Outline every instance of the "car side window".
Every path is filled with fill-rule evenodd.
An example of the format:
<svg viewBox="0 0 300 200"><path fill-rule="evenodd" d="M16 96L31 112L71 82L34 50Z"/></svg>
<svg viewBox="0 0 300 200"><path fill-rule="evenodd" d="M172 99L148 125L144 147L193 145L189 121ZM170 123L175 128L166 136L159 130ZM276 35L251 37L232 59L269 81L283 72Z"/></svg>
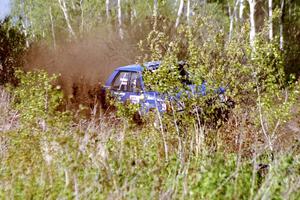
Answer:
<svg viewBox="0 0 300 200"><path fill-rule="evenodd" d="M130 91L133 92L140 92L141 90L141 86L140 77L138 73L136 72L132 72L130 82Z"/></svg>
<svg viewBox="0 0 300 200"><path fill-rule="evenodd" d="M114 80L112 84L112 89L124 91L128 91L129 89L130 72L120 72Z"/></svg>

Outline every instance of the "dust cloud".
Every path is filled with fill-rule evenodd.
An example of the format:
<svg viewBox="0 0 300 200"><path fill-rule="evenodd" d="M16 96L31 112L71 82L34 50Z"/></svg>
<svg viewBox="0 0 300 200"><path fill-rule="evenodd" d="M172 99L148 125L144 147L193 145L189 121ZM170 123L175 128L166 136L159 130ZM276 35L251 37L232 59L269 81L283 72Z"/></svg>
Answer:
<svg viewBox="0 0 300 200"><path fill-rule="evenodd" d="M82 101L87 98L92 98L93 94L99 89L101 84L103 84L111 72L117 67L130 64L135 63L138 52L137 43L140 39L133 36L129 36L121 40L117 33L110 30L99 30L79 40L79 39L73 42L67 42L63 41L56 45L57 48L49 47L49 44L34 44L30 49L25 57L25 70L41 69L46 71L50 74L61 74L59 83L62 87L66 97L67 97L73 101Z"/></svg>

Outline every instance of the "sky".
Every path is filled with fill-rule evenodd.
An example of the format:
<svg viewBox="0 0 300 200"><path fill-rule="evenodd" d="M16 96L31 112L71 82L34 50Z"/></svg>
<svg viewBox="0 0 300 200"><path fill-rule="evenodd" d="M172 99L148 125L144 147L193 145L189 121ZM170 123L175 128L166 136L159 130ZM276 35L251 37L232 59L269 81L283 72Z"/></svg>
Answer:
<svg viewBox="0 0 300 200"><path fill-rule="evenodd" d="M9 16L10 10L10 0L0 0L0 20L3 20L8 14Z"/></svg>

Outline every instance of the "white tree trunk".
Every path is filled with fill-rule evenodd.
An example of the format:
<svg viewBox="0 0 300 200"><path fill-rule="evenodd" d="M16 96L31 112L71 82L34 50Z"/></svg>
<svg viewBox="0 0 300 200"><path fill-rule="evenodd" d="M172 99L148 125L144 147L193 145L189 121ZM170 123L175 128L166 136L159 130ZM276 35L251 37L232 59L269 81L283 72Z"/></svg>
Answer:
<svg viewBox="0 0 300 200"><path fill-rule="evenodd" d="M120 38L123 39L124 35L122 27L122 15L121 4L121 0L118 0L117 8L118 12L118 19L119 33Z"/></svg>
<svg viewBox="0 0 300 200"><path fill-rule="evenodd" d="M234 21L234 16L235 16L237 12L237 8L239 3L239 0L235 0L234 6L232 10L229 2L228 0L227 4L228 2L228 10L230 21L229 36L229 40L231 40L232 36Z"/></svg>
<svg viewBox="0 0 300 200"><path fill-rule="evenodd" d="M60 7L64 15L66 23L67 23L67 25L69 32L72 37L76 38L76 35L71 25L69 17L67 10L67 9L66 5L65 0L58 0Z"/></svg>
<svg viewBox="0 0 300 200"><path fill-rule="evenodd" d="M153 10L154 24L154 29L156 29L157 23L158 9L158 0L154 0Z"/></svg>
<svg viewBox="0 0 300 200"><path fill-rule="evenodd" d="M25 36L26 47L29 47L30 46L29 41L28 33L27 31L30 25L30 23L26 14L25 9L25 4L24 0L21 0L21 2L20 6L22 19L21 22L23 28L23 32ZM32 10L30 9L29 9L30 11Z"/></svg>
<svg viewBox="0 0 300 200"><path fill-rule="evenodd" d="M256 0L248 0L249 5L250 9L250 17L249 15L250 19L250 44L252 48L253 51L255 51L255 38L256 34L255 19L255 10Z"/></svg>
<svg viewBox="0 0 300 200"><path fill-rule="evenodd" d="M105 3L106 7L106 13L107 21L110 17L110 0L106 0L106 5Z"/></svg>
<svg viewBox="0 0 300 200"><path fill-rule="evenodd" d="M180 22L180 18L182 14L183 10L184 2L184 0L180 0L180 3L177 15L176 23L175 24L176 29L177 28Z"/></svg>
<svg viewBox="0 0 300 200"><path fill-rule="evenodd" d="M239 18L242 23L243 20L244 11L245 5L244 4L244 0L240 0L239 14Z"/></svg>
<svg viewBox="0 0 300 200"><path fill-rule="evenodd" d="M191 4L190 0L187 0L187 10L186 14L187 20L187 24L190 25L190 2Z"/></svg>
<svg viewBox="0 0 300 200"><path fill-rule="evenodd" d="M53 43L53 48L56 49L56 39L54 25L53 17L52 12L52 8L50 5L49 10L49 12L51 24L52 37Z"/></svg>
<svg viewBox="0 0 300 200"><path fill-rule="evenodd" d="M228 13L230 22L229 31L229 40L231 40L233 28L233 14L231 10L231 7L229 1L227 1Z"/></svg>
<svg viewBox="0 0 300 200"><path fill-rule="evenodd" d="M153 16L156 17L157 17L158 13L158 0L154 0Z"/></svg>
<svg viewBox="0 0 300 200"><path fill-rule="evenodd" d="M83 35L84 29L84 23L85 25L84 20L84 12L83 1L85 0L80 0L80 4L81 14L81 32Z"/></svg>
<svg viewBox="0 0 300 200"><path fill-rule="evenodd" d="M272 0L268 0L268 5L269 21L269 40L272 41L273 39L273 7Z"/></svg>
<svg viewBox="0 0 300 200"><path fill-rule="evenodd" d="M284 47L284 43L283 30L284 16L285 14L285 0L281 0L281 5L280 10L281 14L280 19L280 48L282 51Z"/></svg>

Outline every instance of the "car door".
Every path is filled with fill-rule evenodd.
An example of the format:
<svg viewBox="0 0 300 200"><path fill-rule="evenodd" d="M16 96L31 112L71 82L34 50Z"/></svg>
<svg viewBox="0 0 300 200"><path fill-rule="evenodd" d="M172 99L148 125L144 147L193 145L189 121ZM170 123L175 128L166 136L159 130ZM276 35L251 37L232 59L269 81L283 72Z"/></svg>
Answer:
<svg viewBox="0 0 300 200"><path fill-rule="evenodd" d="M129 94L129 98L131 102L132 103L137 104L142 102L140 101L144 99L144 94L143 94L141 82L142 82L141 77L141 73L139 72L132 72L130 78Z"/></svg>
<svg viewBox="0 0 300 200"><path fill-rule="evenodd" d="M139 72L131 71L119 71L119 72L114 79L111 86L111 91L112 95L120 101L123 102L127 101L128 99L133 103L139 103L138 99L141 93L141 77Z"/></svg>

